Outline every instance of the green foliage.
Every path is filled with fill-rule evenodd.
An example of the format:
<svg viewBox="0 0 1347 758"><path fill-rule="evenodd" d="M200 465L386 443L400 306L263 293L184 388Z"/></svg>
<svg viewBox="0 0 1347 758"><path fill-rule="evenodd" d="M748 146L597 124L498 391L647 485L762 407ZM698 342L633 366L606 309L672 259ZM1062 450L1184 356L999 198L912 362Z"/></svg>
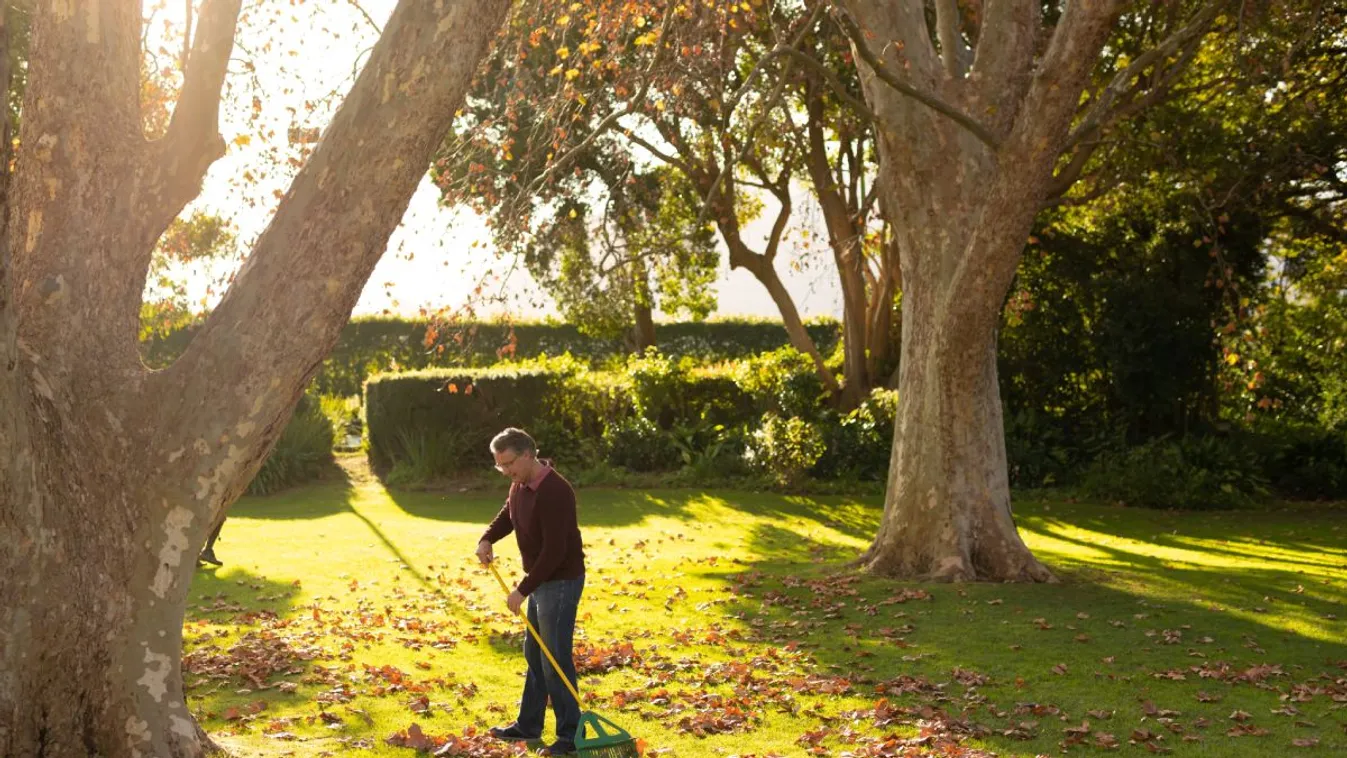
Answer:
<svg viewBox="0 0 1347 758"><path fill-rule="evenodd" d="M894 427L898 404L898 391L876 389L856 409L844 414L829 412L819 426L824 438L824 451L811 468L811 473L815 478L826 479L845 478L868 481L882 481L886 479L894 440Z"/></svg>
<svg viewBox="0 0 1347 758"><path fill-rule="evenodd" d="M327 417L337 438L337 448L345 447L347 437L364 439L361 397L357 396L344 397L325 395L320 398L321 412Z"/></svg>
<svg viewBox="0 0 1347 758"><path fill-rule="evenodd" d="M232 223L221 217L195 210L186 218L175 218L161 236L153 254L147 278L146 295L142 304L140 338L142 343L152 339L159 341L171 334L193 328L200 320L199 305L189 302L185 283L171 272L172 264L225 258L236 250L237 237ZM147 356L151 365L163 365L171 356Z"/></svg>
<svg viewBox="0 0 1347 758"><path fill-rule="evenodd" d="M817 425L795 416L784 418L770 411L762 417L761 424L752 434L747 453L753 467L771 475L777 483L787 487L799 485L825 452L825 442L823 433Z"/></svg>
<svg viewBox="0 0 1347 758"><path fill-rule="evenodd" d="M1261 472L1257 454L1239 440L1227 437L1206 436L1156 439L1136 447L1102 455L1085 473L1082 484L1085 491L1091 496L1132 506L1193 510L1234 508L1253 504L1267 494L1267 483Z"/></svg>
<svg viewBox="0 0 1347 758"><path fill-rule="evenodd" d="M427 321L397 318L357 318L346 324L338 341L313 380L313 389L322 395L360 395L365 379L372 374L436 368L485 368L504 360L525 361L545 356L574 355L593 367L627 357L629 349L622 341L585 335L575 325L549 322L474 322L428 325ZM699 323L682 322L659 324L656 329L661 354L677 360L692 358L705 363L740 359L787 345L788 337L780 322L749 319L717 319ZM165 331L148 334L142 346L146 362L155 367L169 364L186 349L198 325L194 320L170 325ZM812 320L806 327L812 338L827 353L840 341L840 325L834 320Z"/></svg>
<svg viewBox="0 0 1347 758"><path fill-rule="evenodd" d="M415 474L427 476L448 475L490 466L489 441L497 432L508 426L518 426L537 433L540 423L559 421L549 415L549 398L563 389L566 373L543 368L505 369L444 369L375 375L366 382L365 397L369 458L377 471L388 472L398 463L412 463ZM540 447L551 443L540 432ZM568 449L559 446L556 450L564 457Z"/></svg>
<svg viewBox="0 0 1347 758"><path fill-rule="evenodd" d="M739 386L751 396L760 407L776 411L786 416L797 416L805 418L816 418L825 406L827 394L810 358L792 347L787 346L755 355L740 363L735 377Z"/></svg>
<svg viewBox="0 0 1347 758"><path fill-rule="evenodd" d="M686 367L680 365L670 358L662 355L654 348L647 348L644 354L628 360L625 371L631 382L632 400L634 409L638 416L666 426L671 423L679 403L680 391L686 380Z"/></svg>
<svg viewBox="0 0 1347 758"><path fill-rule="evenodd" d="M441 429L416 428L398 430L396 434L397 454L392 465L385 478L390 486L412 487L424 484L437 478L464 470L466 462L471 456L469 443L472 439L473 430L450 428Z"/></svg>
<svg viewBox="0 0 1347 758"><path fill-rule="evenodd" d="M714 284L719 260L712 232L705 227L696 230L695 191L677 172L658 168L633 174L604 186L605 206L595 209L588 201L566 200L552 215L540 220L532 233L521 238L505 230L497 239L504 244L519 242L527 269L556 303L566 322L575 324L582 334L617 340L632 334L638 311L649 317L656 308L668 315L684 314L694 321L704 320L715 308ZM614 176L603 171L598 182Z"/></svg>
<svg viewBox="0 0 1347 758"><path fill-rule="evenodd" d="M1347 429L1328 429L1308 424L1264 422L1254 431L1243 435L1247 445L1258 454L1262 473L1281 497L1314 500L1347 500Z"/></svg>
<svg viewBox="0 0 1347 758"><path fill-rule="evenodd" d="M319 399L305 393L301 398L289 422L247 490L248 494L257 495L268 494L319 478L333 463L334 428Z"/></svg>
<svg viewBox="0 0 1347 758"><path fill-rule="evenodd" d="M607 426L602 435L605 460L610 464L639 472L666 471L677 467L680 459L680 451L671 435L658 426L655 422L643 416L638 415L617 420Z"/></svg>
<svg viewBox="0 0 1347 758"><path fill-rule="evenodd" d="M1208 434L1219 426L1256 424L1261 418L1334 427L1347 357L1344 281L1329 273L1342 250L1347 187L1342 180L1347 104L1340 92L1347 65L1341 42L1342 9L1291 3L1241 20L1239 35L1209 35L1167 97L1138 117L1118 122L1103 139L1076 190L1100 196L1092 202L1059 206L1041 215L1008 300L1000 343L1000 363L1012 475L1020 485L1061 480L1116 433L1135 445L1157 437ZM1165 34L1166 21L1140 5L1123 16L1095 74L1100 87Z"/></svg>

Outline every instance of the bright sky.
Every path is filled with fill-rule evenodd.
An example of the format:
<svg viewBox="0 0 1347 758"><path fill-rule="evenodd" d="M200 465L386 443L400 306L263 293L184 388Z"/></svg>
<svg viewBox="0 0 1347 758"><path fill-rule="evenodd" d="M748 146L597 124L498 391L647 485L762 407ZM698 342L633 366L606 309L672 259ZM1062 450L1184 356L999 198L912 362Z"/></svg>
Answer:
<svg viewBox="0 0 1347 758"><path fill-rule="evenodd" d="M298 155L286 138L291 124L324 128L375 40L396 0L361 0L359 8L350 0L246 1L221 114L221 132L231 149L208 173L199 199L187 212L198 208L232 220L244 246L257 236L269 219L279 196L298 168L286 161ZM437 190L428 181L423 181L356 307L356 315L388 312L414 314L421 308L461 309L481 283L488 294L504 293L506 304L476 303L478 313L494 315L504 310L525 318L555 315L555 310L521 266L497 255L482 221L470 211L441 207ZM801 234L800 229L821 229L819 214L807 190L802 190L794 203L796 221L776 265L802 316L841 315L840 291L817 232ZM762 286L745 270L731 272L724 262L717 286L720 315L746 315L779 318L779 312ZM151 45L162 48L163 61L171 60L181 48L182 4L145 0ZM173 272L185 282L194 302L214 305L239 261L180 267ZM767 235L774 206L769 205L763 217L745 229L747 243L758 248ZM260 103L259 118L252 120L256 103Z"/></svg>

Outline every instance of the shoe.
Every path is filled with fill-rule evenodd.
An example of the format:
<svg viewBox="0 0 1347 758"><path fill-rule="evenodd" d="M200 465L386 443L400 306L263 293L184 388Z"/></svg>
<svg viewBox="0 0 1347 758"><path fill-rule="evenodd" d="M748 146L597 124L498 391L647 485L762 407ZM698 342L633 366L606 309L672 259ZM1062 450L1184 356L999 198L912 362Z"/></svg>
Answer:
<svg viewBox="0 0 1347 758"><path fill-rule="evenodd" d="M572 756L576 755L576 750L574 744L567 742L558 741L549 746L539 748L536 752L537 755L546 756Z"/></svg>
<svg viewBox="0 0 1347 758"><path fill-rule="evenodd" d="M541 739L541 734L535 734L531 735L521 730L516 722L504 727L493 727L489 729L489 734L494 738L506 741L531 741Z"/></svg>
<svg viewBox="0 0 1347 758"><path fill-rule="evenodd" d="M221 567L222 563L214 554L213 549L202 551L197 561Z"/></svg>

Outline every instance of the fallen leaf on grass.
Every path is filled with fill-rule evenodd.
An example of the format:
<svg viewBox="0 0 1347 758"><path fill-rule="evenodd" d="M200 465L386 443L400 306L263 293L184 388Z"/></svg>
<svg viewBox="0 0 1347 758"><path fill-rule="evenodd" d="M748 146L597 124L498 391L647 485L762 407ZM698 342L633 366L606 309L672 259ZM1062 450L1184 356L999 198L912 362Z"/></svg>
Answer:
<svg viewBox="0 0 1347 758"><path fill-rule="evenodd" d="M1268 730L1246 723L1237 724L1227 731L1227 736L1235 737L1246 736L1264 736L1269 734Z"/></svg>

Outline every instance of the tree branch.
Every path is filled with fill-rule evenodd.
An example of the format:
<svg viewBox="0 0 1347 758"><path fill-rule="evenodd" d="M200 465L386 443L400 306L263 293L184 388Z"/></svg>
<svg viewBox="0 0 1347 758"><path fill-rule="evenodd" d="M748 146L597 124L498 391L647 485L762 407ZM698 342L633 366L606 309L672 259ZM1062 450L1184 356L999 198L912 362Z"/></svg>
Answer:
<svg viewBox="0 0 1347 758"><path fill-rule="evenodd" d="M987 0L983 13L985 20L981 28L974 58L972 82L975 92L976 112L984 114L992 131L1003 135L1013 123L1023 102L1024 93L1031 82L1035 55L1038 51L1040 36L1043 32L1040 0Z"/></svg>
<svg viewBox="0 0 1347 758"><path fill-rule="evenodd" d="M690 165L676 156L669 155L639 136L634 132L625 135L625 138L644 149L667 164L679 169L686 175L692 176L692 169Z"/></svg>
<svg viewBox="0 0 1347 758"><path fill-rule="evenodd" d="M787 226L789 218L792 212L792 206L789 191L777 196L781 205L771 231L769 239L762 255L766 260L768 267L772 266L780 245L781 239Z"/></svg>
<svg viewBox="0 0 1347 758"><path fill-rule="evenodd" d="M1176 65L1175 70L1180 72L1192 59L1192 54L1201 38L1224 4L1221 0L1217 0L1208 4L1185 26L1151 49L1139 56L1124 70L1116 74L1067 138L1067 146L1074 145L1091 134L1103 124L1110 120L1115 101L1124 95L1133 79L1154 64L1163 61L1185 46L1193 46Z"/></svg>
<svg viewBox="0 0 1347 758"><path fill-rule="evenodd" d="M13 149L10 118L8 110L8 98L12 81L11 54L9 16L9 2L0 3L0 86L6 97L4 112L0 114L0 377L12 377L13 353L17 346L15 340L16 315L9 308L11 294L9 277L11 261L7 230L10 216L10 165ZM5 438L6 434L0 433L0 438Z"/></svg>
<svg viewBox="0 0 1347 758"><path fill-rule="evenodd" d="M849 93L833 71L809 55L793 47L774 49L766 58L782 56L790 57L795 61L802 64L825 82L842 101L864 119L870 122L880 122L879 118L869 107L866 103Z"/></svg>
<svg viewBox="0 0 1347 758"><path fill-rule="evenodd" d="M193 19L194 15L193 0L184 0L185 9L184 32L183 46L179 61L179 70L185 72L187 68L191 49Z"/></svg>
<svg viewBox="0 0 1347 758"><path fill-rule="evenodd" d="M355 8L369 25L373 28L376 33L382 34L382 30L363 7L359 0L347 0L349 5Z"/></svg>
<svg viewBox="0 0 1347 758"><path fill-rule="evenodd" d="M1066 166L1057 171L1048 189L1045 202L1054 203L1060 198L1065 195L1080 177L1089 160L1103 142L1096 140L1076 146Z"/></svg>
<svg viewBox="0 0 1347 758"><path fill-rule="evenodd" d="M865 42L864 34L850 17L843 13L838 13L837 20L853 44L857 52L878 78L890 87L924 104L952 120L967 130L993 151L999 147L999 140L980 123L957 108L945 102L933 93L924 91L897 76L883 63L877 57Z"/></svg>
<svg viewBox="0 0 1347 758"><path fill-rule="evenodd" d="M161 142L164 185L183 197L173 215L199 190L200 183L210 165L224 153L224 143L218 132L218 117L220 97L233 45L241 0L206 0L202 8L195 39L185 72L182 93L176 105L167 133Z"/></svg>
<svg viewBox="0 0 1347 758"><path fill-rule="evenodd" d="M147 396L162 398L162 446L182 456L175 466L186 469L197 500L225 503L238 494L279 432L282 419L336 340L459 108L479 63L508 10L509 0L463 0L447 3L400 0L362 73L290 187L223 299L176 363L148 378Z"/></svg>
<svg viewBox="0 0 1347 758"><path fill-rule="evenodd" d="M725 110L725 120L728 124L742 99L747 93L758 77L766 68L767 63L787 50L797 50L807 34L815 26L824 6L821 2L814 9L797 31L796 35L787 43L779 43L772 51L760 58L755 64L743 82L732 96Z"/></svg>
<svg viewBox="0 0 1347 758"><path fill-rule="evenodd" d="M788 62L773 89L766 99L758 116L750 125L745 133L742 146L736 155L722 166L718 175L704 196L701 210L693 227L697 228L705 224L707 215L728 173L743 160L753 144L756 133L779 101L789 78L790 63ZM734 203L731 198L731 211Z"/></svg>
<svg viewBox="0 0 1347 758"><path fill-rule="evenodd" d="M637 108L645 105L647 93L654 80L654 73L664 56L664 51L669 47L666 43L668 32L671 26L675 4L670 3L667 7L660 29L657 49L643 75L644 80L639 91L626 103L625 107L609 114L577 145L560 156L547 169L528 185L528 189L512 200L513 205L532 200L554 175L568 166L600 136L613 126L620 119L635 112Z"/></svg>
<svg viewBox="0 0 1347 758"><path fill-rule="evenodd" d="M953 79L961 78L963 74L961 49L963 45L959 30L960 18L956 0L936 0L936 9L938 36L941 48L941 56L946 75Z"/></svg>

